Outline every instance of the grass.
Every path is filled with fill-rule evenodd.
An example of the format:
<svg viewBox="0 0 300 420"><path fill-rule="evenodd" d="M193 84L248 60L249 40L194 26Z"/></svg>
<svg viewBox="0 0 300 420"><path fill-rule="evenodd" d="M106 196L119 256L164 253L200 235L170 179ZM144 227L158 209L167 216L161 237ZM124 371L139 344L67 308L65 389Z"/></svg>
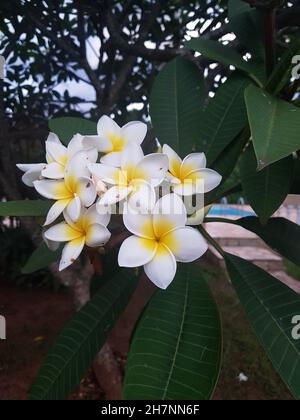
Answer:
<svg viewBox="0 0 300 420"><path fill-rule="evenodd" d="M255 336L244 314L236 294L230 285L224 273L219 270L206 269L206 275L220 310L223 324L223 338L224 342L223 355L223 365L219 382L215 394L214 399L219 400L289 400L293 399L287 388L274 369ZM248 382L240 382L238 378L241 372L248 377Z"/></svg>

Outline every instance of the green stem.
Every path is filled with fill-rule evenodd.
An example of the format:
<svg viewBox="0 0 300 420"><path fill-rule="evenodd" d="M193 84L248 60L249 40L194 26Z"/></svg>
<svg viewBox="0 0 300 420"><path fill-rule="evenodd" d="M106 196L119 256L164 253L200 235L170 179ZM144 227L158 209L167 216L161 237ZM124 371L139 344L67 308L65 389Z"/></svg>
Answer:
<svg viewBox="0 0 300 420"><path fill-rule="evenodd" d="M198 228L200 232L209 243L224 257L225 257L225 254L222 248L221 247L209 234L202 226L199 226Z"/></svg>

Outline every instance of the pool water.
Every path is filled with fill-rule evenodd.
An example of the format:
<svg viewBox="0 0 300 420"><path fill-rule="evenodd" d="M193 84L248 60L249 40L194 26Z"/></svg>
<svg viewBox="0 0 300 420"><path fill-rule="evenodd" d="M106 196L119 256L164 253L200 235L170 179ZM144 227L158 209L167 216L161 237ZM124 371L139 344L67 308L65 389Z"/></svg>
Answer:
<svg viewBox="0 0 300 420"><path fill-rule="evenodd" d="M213 206L210 211L209 210L208 216L214 217L221 216L233 216L240 217L255 216L255 213L251 211L241 209L233 207L227 206L229 207L225 207Z"/></svg>

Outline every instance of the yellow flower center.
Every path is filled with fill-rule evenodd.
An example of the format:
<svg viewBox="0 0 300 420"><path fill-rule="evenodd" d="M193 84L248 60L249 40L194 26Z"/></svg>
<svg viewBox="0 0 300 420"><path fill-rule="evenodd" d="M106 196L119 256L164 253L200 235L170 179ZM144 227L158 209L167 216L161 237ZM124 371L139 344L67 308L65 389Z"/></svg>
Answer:
<svg viewBox="0 0 300 420"><path fill-rule="evenodd" d="M112 144L112 148L111 149L106 151L105 153L119 152L123 151L123 150L127 143L126 139L123 137L115 135L117 134L112 133L108 133L107 136L109 140L110 140Z"/></svg>
<svg viewBox="0 0 300 420"><path fill-rule="evenodd" d="M166 251L166 247L173 251L177 250L179 245L177 241L176 236L173 231L176 227L175 223L170 220L162 218L154 222L150 219L145 223L141 230L141 234L143 235L143 238L140 238L140 242L141 246L146 247L151 253L156 249L156 254L163 255Z"/></svg>

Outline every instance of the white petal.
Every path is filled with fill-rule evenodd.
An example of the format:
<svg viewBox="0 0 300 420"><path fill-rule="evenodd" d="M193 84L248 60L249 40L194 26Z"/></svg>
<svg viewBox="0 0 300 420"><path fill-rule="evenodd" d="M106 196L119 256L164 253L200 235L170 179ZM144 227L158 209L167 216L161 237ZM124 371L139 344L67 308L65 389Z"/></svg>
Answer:
<svg viewBox="0 0 300 420"><path fill-rule="evenodd" d="M58 136L55 133L51 132L50 132L46 141L47 142L53 142L57 144L61 144L61 143Z"/></svg>
<svg viewBox="0 0 300 420"><path fill-rule="evenodd" d="M190 174L192 172L202 169L206 168L207 161L204 153L193 153L189 155L183 160L183 162L181 168L181 177L184 178Z"/></svg>
<svg viewBox="0 0 300 420"><path fill-rule="evenodd" d="M147 125L141 122L133 121L134 122L130 122L123 127L121 131L122 132L122 136L126 139L128 143L133 142L139 145L142 143L146 136L147 132Z"/></svg>
<svg viewBox="0 0 300 420"><path fill-rule="evenodd" d="M134 183L129 184L134 188L130 195L128 200L128 204L137 212L142 214L146 214L151 212L155 206L156 202L156 192L154 188L149 183L145 182L137 182L136 184Z"/></svg>
<svg viewBox="0 0 300 420"><path fill-rule="evenodd" d="M16 165L18 169L19 169L23 172L33 171L35 171L33 170L42 172L40 171L47 165L45 163L41 163L37 164L18 164Z"/></svg>
<svg viewBox="0 0 300 420"><path fill-rule="evenodd" d="M111 236L111 234L108 229L104 226L100 224L94 224L90 225L87 231L86 240L86 245L90 247L100 247L105 245L109 240Z"/></svg>
<svg viewBox="0 0 300 420"><path fill-rule="evenodd" d="M201 181L201 183L203 182L204 193L205 193L209 192L215 188L220 184L222 180L222 176L215 171L211 169L203 169L200 171L198 171L190 173L188 177L193 180L195 181L196 179ZM200 192L198 188L197 187L197 192Z"/></svg>
<svg viewBox="0 0 300 420"><path fill-rule="evenodd" d="M88 207L94 204L97 195L95 186L93 182L90 178L84 177L77 179L77 187L76 191L79 198L82 204L86 207Z"/></svg>
<svg viewBox="0 0 300 420"><path fill-rule="evenodd" d="M78 238L82 236L83 235L79 232L73 229L67 223L63 222L62 222L48 229L44 234L44 235L47 240L59 242L68 242Z"/></svg>
<svg viewBox="0 0 300 420"><path fill-rule="evenodd" d="M175 194L169 194L159 199L154 209L153 214L153 224L156 235L159 237L171 230L176 228L185 226L187 220L187 216L186 209L182 200Z"/></svg>
<svg viewBox="0 0 300 420"><path fill-rule="evenodd" d="M127 203L124 206L123 219L124 225L129 231L135 235L140 236L147 239L154 239L155 237L153 226L152 215L148 214L141 214L137 212Z"/></svg>
<svg viewBox="0 0 300 420"><path fill-rule="evenodd" d="M46 235L42 234L44 243L45 243L50 251L54 252L58 250L60 246L60 243L55 241L48 240L45 236Z"/></svg>
<svg viewBox="0 0 300 420"><path fill-rule="evenodd" d="M126 170L128 165L129 166L134 166L138 164L144 158L144 154L142 148L136 143L131 142L124 149L122 153L121 166L122 169Z"/></svg>
<svg viewBox="0 0 300 420"><path fill-rule="evenodd" d="M132 187L124 187L116 186L111 188L102 196L102 197L99 202L101 206L109 206L117 203L121 201L127 197L131 192L132 191Z"/></svg>
<svg viewBox="0 0 300 420"><path fill-rule="evenodd" d="M131 236L124 241L121 246L118 257L118 263L120 267L128 267L132 268L141 266L146 264L153 259L157 248L157 244L155 241L146 239L140 238L136 236Z"/></svg>
<svg viewBox="0 0 300 420"><path fill-rule="evenodd" d="M85 212L84 216L87 221L87 226L91 225L92 224L100 224L106 227L109 223L111 218L111 215L106 207L101 207L97 202L97 206L96 204L92 206Z"/></svg>
<svg viewBox="0 0 300 420"><path fill-rule="evenodd" d="M57 162L65 166L67 159L68 154L67 153L67 148L61 144L60 144L53 142L46 142L46 151L47 153L53 161Z"/></svg>
<svg viewBox="0 0 300 420"><path fill-rule="evenodd" d="M169 160L169 169L172 175L176 177L176 178L180 178L180 172L182 161L181 159L175 151L169 146L165 144L163 147L163 153L167 155Z"/></svg>
<svg viewBox="0 0 300 420"><path fill-rule="evenodd" d="M113 146L111 140L105 137L103 137L95 135L96 136L85 136L83 139L83 144L84 148L95 148L100 152L107 153L113 149Z"/></svg>
<svg viewBox="0 0 300 420"><path fill-rule="evenodd" d="M163 243L167 246L175 257L178 262L184 262L186 263L194 261L201 257L207 250L208 246L206 242L200 232L194 228L190 227L182 227L184 228L179 228L165 235L162 239Z"/></svg>
<svg viewBox="0 0 300 420"><path fill-rule="evenodd" d="M22 180L25 185L29 187L34 187L34 182L40 179L41 177L41 172L46 165L42 164L36 164L35 166L30 169L26 171L22 177ZM32 166L34 165L29 165Z"/></svg>
<svg viewBox="0 0 300 420"><path fill-rule="evenodd" d="M120 167L121 165L122 156L122 152L111 152L113 153L109 153L101 157L100 162L106 165L108 165L116 167Z"/></svg>
<svg viewBox="0 0 300 420"><path fill-rule="evenodd" d="M118 183L119 179L119 169L118 169L114 167L102 164L92 163L94 164L89 164L88 167L91 173L102 181L112 185L116 185Z"/></svg>
<svg viewBox="0 0 300 420"><path fill-rule="evenodd" d="M120 136L121 132L121 129L115 121L109 117L105 115L103 116L102 116L98 122L97 127L97 132L99 136L103 137L107 137L111 134L116 134L114 135Z"/></svg>
<svg viewBox="0 0 300 420"><path fill-rule="evenodd" d="M68 153L69 157L71 157L78 152L83 150L84 146L83 145L83 136L79 134L77 134L73 136L68 145L67 148Z"/></svg>
<svg viewBox="0 0 300 420"><path fill-rule="evenodd" d="M56 162L54 162L49 164L48 164L44 170L42 172L42 176L46 178L53 179L63 179L64 177L65 171L65 167L60 164Z"/></svg>
<svg viewBox="0 0 300 420"><path fill-rule="evenodd" d="M79 238L72 241L67 244L64 248L62 253L62 257L60 262L59 269L61 271L65 269L75 262L76 260L80 255L84 247L85 243L85 238L83 237L84 238Z"/></svg>
<svg viewBox="0 0 300 420"><path fill-rule="evenodd" d="M193 180L185 179L184 182L176 185L173 185L173 189L174 193L180 196L192 196L196 194L197 193L204 193L204 183L199 181L199 184Z"/></svg>
<svg viewBox="0 0 300 420"><path fill-rule="evenodd" d="M80 216L82 207L80 198L75 194L74 198L71 200L70 200L68 205L65 210L65 212L68 216L73 222L77 222Z"/></svg>
<svg viewBox="0 0 300 420"><path fill-rule="evenodd" d="M47 226L53 223L62 213L69 203L70 200L68 199L66 200L60 200L56 201L50 209L47 215L46 222L45 220L44 226Z"/></svg>
<svg viewBox="0 0 300 420"><path fill-rule="evenodd" d="M148 263L144 265L145 272L149 279L158 287L162 289L166 289L170 284L173 280L176 274L177 266L175 258L171 252L162 244L160 244L157 249L156 253L153 259Z"/></svg>
<svg viewBox="0 0 300 420"><path fill-rule="evenodd" d="M90 172L87 166L91 163L89 159L89 156L86 151L80 151L75 154L68 162L67 166L66 167L66 175L65 173L66 179L68 176L72 176L72 177L76 176L76 178L83 177L88 177L90 176Z"/></svg>
<svg viewBox="0 0 300 420"><path fill-rule="evenodd" d="M83 140L84 138L81 134L76 134L71 140L68 145L67 149L69 158L71 158L77 153L81 151L87 152L86 153L90 162L94 163L97 161L98 155L98 151L94 144L92 148L90 145L84 144Z"/></svg>
<svg viewBox="0 0 300 420"><path fill-rule="evenodd" d="M163 154L155 153L156 154L151 154L144 157L138 166L138 170L146 175L141 179L144 179L150 183L151 181L151 185L155 187L161 184L165 177L168 170L168 160L167 156Z"/></svg>
<svg viewBox="0 0 300 420"><path fill-rule="evenodd" d="M67 189L64 180L40 180L34 182L34 186L38 193L44 197L49 199L62 200L70 198L70 193Z"/></svg>

